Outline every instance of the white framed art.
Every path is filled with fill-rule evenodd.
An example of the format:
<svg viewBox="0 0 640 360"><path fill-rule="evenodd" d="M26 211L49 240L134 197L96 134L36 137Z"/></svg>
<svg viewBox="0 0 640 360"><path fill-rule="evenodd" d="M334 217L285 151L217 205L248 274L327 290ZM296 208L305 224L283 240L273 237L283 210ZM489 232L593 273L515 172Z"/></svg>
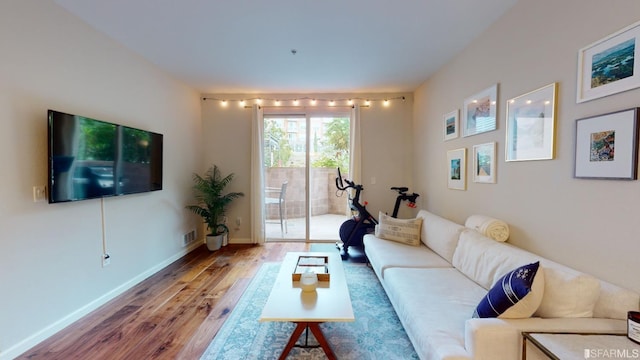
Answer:
<svg viewBox="0 0 640 360"><path fill-rule="evenodd" d="M584 102L640 87L640 21L618 31L579 50L578 57L577 92L577 103Z"/></svg>
<svg viewBox="0 0 640 360"><path fill-rule="evenodd" d="M496 183L496 142L492 142L473 146L473 181L477 183Z"/></svg>
<svg viewBox="0 0 640 360"><path fill-rule="evenodd" d="M443 127L444 137L443 137L445 141L457 138L459 137L459 113L458 109L455 110L448 113L443 116Z"/></svg>
<svg viewBox="0 0 640 360"><path fill-rule="evenodd" d="M541 88L508 100L506 106L507 110L506 129L505 161L549 160L554 158L556 107L557 100L556 96L557 88L557 83L553 83Z"/></svg>
<svg viewBox="0 0 640 360"><path fill-rule="evenodd" d="M447 152L447 180L448 188L458 190L466 190L466 148L459 148L461 149L451 150Z"/></svg>
<svg viewBox="0 0 640 360"><path fill-rule="evenodd" d="M464 100L462 119L462 128L464 137L470 136L490 131L496 130L498 83Z"/></svg>

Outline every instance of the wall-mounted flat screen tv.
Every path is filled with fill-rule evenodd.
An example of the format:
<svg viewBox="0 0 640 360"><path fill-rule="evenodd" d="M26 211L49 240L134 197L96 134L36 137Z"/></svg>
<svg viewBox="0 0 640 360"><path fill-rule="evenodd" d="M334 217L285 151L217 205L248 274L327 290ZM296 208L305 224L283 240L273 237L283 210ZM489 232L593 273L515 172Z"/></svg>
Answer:
<svg viewBox="0 0 640 360"><path fill-rule="evenodd" d="M80 116L48 110L48 153L49 203L65 202L161 190L163 183L163 135L156 133Z"/></svg>

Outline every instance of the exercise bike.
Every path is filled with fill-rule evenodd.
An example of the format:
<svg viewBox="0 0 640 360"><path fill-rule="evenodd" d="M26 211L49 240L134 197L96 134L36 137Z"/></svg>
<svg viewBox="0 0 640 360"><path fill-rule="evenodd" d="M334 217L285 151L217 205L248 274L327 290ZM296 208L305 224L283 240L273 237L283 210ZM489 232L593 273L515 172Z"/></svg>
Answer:
<svg viewBox="0 0 640 360"><path fill-rule="evenodd" d="M350 246L363 246L363 238L366 234L373 233L378 222L374 216L370 214L366 208L367 203L363 204L360 203L360 195L364 188L361 184L357 184L347 179L343 179L338 167L338 176L336 179L336 186L339 191L345 191L352 188L356 194L352 197L349 193L349 206L353 214L352 218L345 221L341 226L339 232L341 242L337 242L336 246L340 251L343 260L349 256L348 251ZM415 208L415 202L419 194L414 193L408 194L408 187L392 187L390 188L398 193L395 203L392 217L397 217L401 202L407 201L409 207Z"/></svg>

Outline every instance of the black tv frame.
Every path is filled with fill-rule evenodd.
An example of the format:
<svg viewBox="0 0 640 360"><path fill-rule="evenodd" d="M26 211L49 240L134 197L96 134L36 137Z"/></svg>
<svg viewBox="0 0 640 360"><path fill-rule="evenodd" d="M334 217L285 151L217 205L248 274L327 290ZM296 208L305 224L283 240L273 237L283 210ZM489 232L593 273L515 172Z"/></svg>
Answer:
<svg viewBox="0 0 640 360"><path fill-rule="evenodd" d="M48 203L68 202L157 191L163 189L163 134L82 116L70 114L54 110L48 110Z"/></svg>

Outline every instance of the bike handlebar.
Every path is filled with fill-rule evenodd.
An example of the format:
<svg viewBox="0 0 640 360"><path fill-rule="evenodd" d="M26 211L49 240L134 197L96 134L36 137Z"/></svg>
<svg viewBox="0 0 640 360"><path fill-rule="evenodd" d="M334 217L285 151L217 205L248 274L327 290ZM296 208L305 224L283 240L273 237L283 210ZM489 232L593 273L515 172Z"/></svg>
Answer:
<svg viewBox="0 0 640 360"><path fill-rule="evenodd" d="M360 193L364 188L361 184L355 184L354 182L347 179L344 180L338 167L338 176L335 180L337 190L344 191L352 187L355 191L355 195L353 198L349 197L351 202L350 206L362 214L363 216L372 217L367 211L365 207L359 203ZM408 201L410 207L415 207L415 202L419 194L413 193L407 195L408 187L392 187L390 189L398 192L392 217L396 217L398 212L399 206L402 201Z"/></svg>
<svg viewBox="0 0 640 360"><path fill-rule="evenodd" d="M408 191L408 187L391 187L390 189L402 194L402 193L406 193Z"/></svg>
<svg viewBox="0 0 640 360"><path fill-rule="evenodd" d="M359 190L363 190L363 189L362 185L356 185L354 182L347 179L343 179L340 170L340 168L338 168L338 176L335 181L336 181L336 186L339 190L343 191L352 188ZM345 187L344 183L348 184Z"/></svg>
<svg viewBox="0 0 640 360"><path fill-rule="evenodd" d="M362 190L364 189L362 185L355 184L354 182L347 179L343 179L341 173L340 168L337 168L338 174L335 181L337 189L343 191L352 188L358 190ZM406 194L409 189L408 187L392 187L389 189L396 191L403 196L409 196L408 200L412 199L415 200L419 195L414 193L410 195ZM344 183L348 184L345 187Z"/></svg>

